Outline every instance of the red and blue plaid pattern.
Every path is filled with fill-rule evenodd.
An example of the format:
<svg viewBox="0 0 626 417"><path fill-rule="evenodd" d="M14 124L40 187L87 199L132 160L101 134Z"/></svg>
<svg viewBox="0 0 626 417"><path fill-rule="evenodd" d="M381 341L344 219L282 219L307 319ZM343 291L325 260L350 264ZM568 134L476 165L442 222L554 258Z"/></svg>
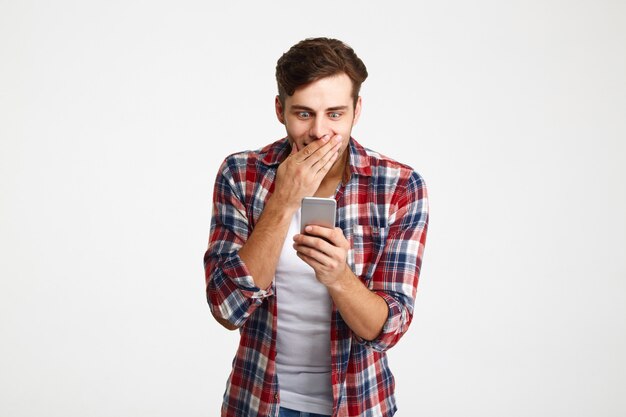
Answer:
<svg viewBox="0 0 626 417"><path fill-rule="evenodd" d="M349 147L350 178L336 193L338 225L351 245L347 263L363 283L388 303L389 315L380 335L373 341L362 340L350 330L335 307L332 312L331 331L332 381L334 401L333 417L360 416L391 416L395 413L394 378L388 366L385 351L395 345L411 324L428 223L427 191L423 179L409 167L363 147L351 137ZM278 381L275 368L277 312L274 284L264 289L258 288L238 253L258 221L267 199L273 192L276 169L291 151L287 139L282 139L259 150L236 153L226 158L219 170L214 189L214 198L209 243L204 259L208 303L213 314L240 328L240 341L223 399L222 416L235 417L277 417L280 402Z"/></svg>

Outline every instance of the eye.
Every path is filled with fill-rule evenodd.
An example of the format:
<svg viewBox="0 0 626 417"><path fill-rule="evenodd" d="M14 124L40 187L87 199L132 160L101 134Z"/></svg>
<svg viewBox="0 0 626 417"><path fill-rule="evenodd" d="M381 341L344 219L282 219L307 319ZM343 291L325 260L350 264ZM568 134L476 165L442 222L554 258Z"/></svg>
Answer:
<svg viewBox="0 0 626 417"><path fill-rule="evenodd" d="M306 119L310 118L311 116L310 112L304 111L300 111L302 112L298 112L297 114L299 118Z"/></svg>
<svg viewBox="0 0 626 417"><path fill-rule="evenodd" d="M329 112L329 117L332 119L337 119L341 117L341 113L335 112L331 112L330 114Z"/></svg>

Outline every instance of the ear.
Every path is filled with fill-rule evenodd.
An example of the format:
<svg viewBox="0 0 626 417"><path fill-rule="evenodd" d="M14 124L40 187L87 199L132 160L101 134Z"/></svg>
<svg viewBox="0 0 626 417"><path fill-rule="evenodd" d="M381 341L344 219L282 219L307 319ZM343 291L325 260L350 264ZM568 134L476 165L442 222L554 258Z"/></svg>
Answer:
<svg viewBox="0 0 626 417"><path fill-rule="evenodd" d="M355 104L354 118L352 124L352 126L355 126L357 123L361 114L362 100L360 95L357 99L356 106Z"/></svg>
<svg viewBox="0 0 626 417"><path fill-rule="evenodd" d="M281 104L278 94L275 98L275 111L279 122L284 125L285 124L284 117L284 109L282 103Z"/></svg>

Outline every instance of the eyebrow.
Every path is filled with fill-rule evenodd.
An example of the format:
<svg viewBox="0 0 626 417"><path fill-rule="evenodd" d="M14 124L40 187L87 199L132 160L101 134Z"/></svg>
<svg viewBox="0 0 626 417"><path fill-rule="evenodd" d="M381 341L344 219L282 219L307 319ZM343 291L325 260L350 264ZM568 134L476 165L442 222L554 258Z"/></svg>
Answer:
<svg viewBox="0 0 626 417"><path fill-rule="evenodd" d="M303 105L295 104L290 107L294 110L301 110L310 112L314 112L314 110L308 107ZM342 106L336 106L325 109L325 111L344 111L349 109L349 107L344 105Z"/></svg>

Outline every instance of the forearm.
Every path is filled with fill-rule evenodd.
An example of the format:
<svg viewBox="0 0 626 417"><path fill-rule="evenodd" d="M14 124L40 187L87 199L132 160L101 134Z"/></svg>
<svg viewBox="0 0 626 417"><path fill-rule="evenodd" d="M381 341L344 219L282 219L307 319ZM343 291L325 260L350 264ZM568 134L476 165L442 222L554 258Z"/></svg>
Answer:
<svg viewBox="0 0 626 417"><path fill-rule="evenodd" d="M262 214L245 244L239 249L239 256L245 264L254 280L256 286L264 290L269 287L274 277L276 268L281 251L294 213L293 209L288 209L272 196L268 200Z"/></svg>
<svg viewBox="0 0 626 417"><path fill-rule="evenodd" d="M388 317L389 310L385 300L367 288L354 274L347 266L344 273L337 284L327 288L343 319L353 332L364 340L374 340L380 333Z"/></svg>

